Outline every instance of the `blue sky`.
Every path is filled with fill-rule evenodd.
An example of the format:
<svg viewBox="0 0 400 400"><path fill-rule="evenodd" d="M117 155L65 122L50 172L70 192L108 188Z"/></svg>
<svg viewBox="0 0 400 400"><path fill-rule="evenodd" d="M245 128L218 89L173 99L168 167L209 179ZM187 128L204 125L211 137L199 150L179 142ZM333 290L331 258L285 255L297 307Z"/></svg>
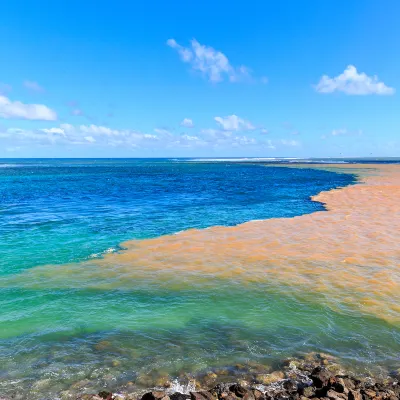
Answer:
<svg viewBox="0 0 400 400"><path fill-rule="evenodd" d="M396 0L253 1L248 2L214 1L75 1L14 0L0 5L0 157L139 157L214 156L301 157L400 156L400 23L400 3Z"/></svg>

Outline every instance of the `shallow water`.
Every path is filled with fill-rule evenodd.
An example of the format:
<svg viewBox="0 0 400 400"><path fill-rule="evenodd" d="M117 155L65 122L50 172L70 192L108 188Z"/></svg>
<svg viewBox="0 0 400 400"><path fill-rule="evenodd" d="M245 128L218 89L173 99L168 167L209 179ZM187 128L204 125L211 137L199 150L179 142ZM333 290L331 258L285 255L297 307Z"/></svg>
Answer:
<svg viewBox="0 0 400 400"><path fill-rule="evenodd" d="M184 373L195 374L252 360L268 365L299 352L322 351L337 355L344 364L362 373L372 370L384 374L399 366L400 343L399 306L400 302L399 247L399 166L374 166L324 167L340 173L317 169L285 168L225 163L186 163L157 160L59 161L19 162L19 167L3 168L0 173L1 211L4 224L0 227L2 256L0 354L4 370L0 384L5 393L53 394L73 386L86 390L105 387L116 388L131 381L142 387L154 385L160 376L180 377ZM319 194L314 203L309 197L320 192L354 183L354 172L360 176L360 184ZM326 203L328 213L320 202Z"/></svg>

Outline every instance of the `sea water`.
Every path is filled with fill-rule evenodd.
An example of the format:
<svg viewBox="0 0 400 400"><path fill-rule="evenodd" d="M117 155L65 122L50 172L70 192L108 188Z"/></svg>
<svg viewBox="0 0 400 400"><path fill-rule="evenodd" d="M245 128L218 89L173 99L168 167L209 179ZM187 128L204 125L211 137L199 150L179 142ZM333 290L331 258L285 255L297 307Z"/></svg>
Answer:
<svg viewBox="0 0 400 400"><path fill-rule="evenodd" d="M176 379L184 374L196 375L212 369L229 368L235 364L252 360L267 364L296 354L317 351L329 352L344 360L352 360L360 370L367 370L370 365L393 368L398 360L399 328L375 316L332 309L324 304L319 296L264 280L225 279L211 275L199 277L194 263L190 268L195 273L174 273L171 280L166 262L165 271L152 270L146 259L134 267L138 273L134 277L111 258L107 266L113 273L104 274L101 260L111 253L124 254L124 241L136 239L139 247L142 240L182 233L194 228L205 229L216 226L233 226L250 221L277 218L291 218L324 210L324 205L310 199L319 192L355 184L354 175L311 169L290 169L229 160L134 160L128 159L64 160L0 160L0 291L0 393L42 396L46 392L50 396L72 387L88 390L106 387L114 389L131 381L150 388L161 375ZM234 260L216 267L223 269L236 268Z"/></svg>

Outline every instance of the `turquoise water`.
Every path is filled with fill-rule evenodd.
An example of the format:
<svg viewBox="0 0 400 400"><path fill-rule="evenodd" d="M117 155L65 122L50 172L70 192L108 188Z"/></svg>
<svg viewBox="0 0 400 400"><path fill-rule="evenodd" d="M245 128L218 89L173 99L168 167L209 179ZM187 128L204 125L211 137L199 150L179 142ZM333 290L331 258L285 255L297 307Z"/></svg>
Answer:
<svg viewBox="0 0 400 400"><path fill-rule="evenodd" d="M299 352L322 351L331 353L354 364L362 371L372 365L393 368L398 364L399 329L381 320L345 310L332 310L324 306L313 293L293 293L271 282L244 283L237 279L212 279L204 283L188 275L174 276L165 285L165 278L149 273L143 278L126 281L124 285L92 286L90 279L75 285L73 273L65 287L55 286L39 273L29 275L40 266L57 276L57 269L70 262L80 269L89 268L85 261L92 260L91 268L96 268L96 260L111 252L121 252L120 243L126 240L152 238L193 228L205 228L217 225L234 225L252 220L295 216L323 210L323 204L310 201L310 197L322 191L355 183L354 176L310 169L291 169L225 162L213 163L170 160L0 160L0 271L1 275L0 324L0 393L40 398L45 394L51 398L62 390L95 390L105 386L111 389L133 382L139 387L153 386L161 376L178 377L188 373L196 375L211 369L229 368L235 364L252 360L268 365Z"/></svg>

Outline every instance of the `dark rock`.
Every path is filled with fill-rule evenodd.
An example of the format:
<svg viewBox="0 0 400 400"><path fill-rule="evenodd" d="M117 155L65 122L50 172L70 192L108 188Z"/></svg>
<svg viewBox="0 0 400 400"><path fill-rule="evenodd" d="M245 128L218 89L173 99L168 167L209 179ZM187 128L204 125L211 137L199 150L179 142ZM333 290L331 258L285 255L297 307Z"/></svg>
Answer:
<svg viewBox="0 0 400 400"><path fill-rule="evenodd" d="M107 391L100 391L97 395L103 399L108 400L112 400L112 393Z"/></svg>
<svg viewBox="0 0 400 400"><path fill-rule="evenodd" d="M244 397L248 390L239 384L235 384L231 386L230 386L229 390L234 393L237 397L241 398Z"/></svg>
<svg viewBox="0 0 400 400"><path fill-rule="evenodd" d="M234 385L234 383L218 383L214 388L210 390L210 393L214 396L220 398L224 397L225 399L229 394L233 395L230 392L230 387ZM224 396L222 395L225 394Z"/></svg>
<svg viewBox="0 0 400 400"><path fill-rule="evenodd" d="M177 392L175 392L175 393L169 396L170 400L186 400L191 398L192 397L188 394L185 394Z"/></svg>
<svg viewBox="0 0 400 400"><path fill-rule="evenodd" d="M327 384L332 375L325 367L317 366L312 372L310 376L311 379L313 380L314 384L317 388L321 388Z"/></svg>
<svg viewBox="0 0 400 400"><path fill-rule="evenodd" d="M293 393L297 392L298 388L296 381L292 380L293 379L289 379L285 381L284 381L282 385L283 388L289 393Z"/></svg>
<svg viewBox="0 0 400 400"><path fill-rule="evenodd" d="M154 392L149 392L144 394L141 399L142 400L168 400L169 398L164 392L160 391L152 391Z"/></svg>
<svg viewBox="0 0 400 400"><path fill-rule="evenodd" d="M363 389L365 390L361 390L362 397L364 400L375 399L377 396L377 394L375 390L371 389Z"/></svg>
<svg viewBox="0 0 400 400"><path fill-rule="evenodd" d="M360 392L357 390L350 389L349 392L348 396L348 400L362 400L363 398Z"/></svg>
<svg viewBox="0 0 400 400"><path fill-rule="evenodd" d="M335 391L339 393L343 393L348 394L349 390L346 385L344 380L342 378L336 377L334 382L331 385L331 386Z"/></svg>
<svg viewBox="0 0 400 400"><path fill-rule="evenodd" d="M201 391L199 392L190 392L191 400L215 400L215 398L210 392L206 391Z"/></svg>

